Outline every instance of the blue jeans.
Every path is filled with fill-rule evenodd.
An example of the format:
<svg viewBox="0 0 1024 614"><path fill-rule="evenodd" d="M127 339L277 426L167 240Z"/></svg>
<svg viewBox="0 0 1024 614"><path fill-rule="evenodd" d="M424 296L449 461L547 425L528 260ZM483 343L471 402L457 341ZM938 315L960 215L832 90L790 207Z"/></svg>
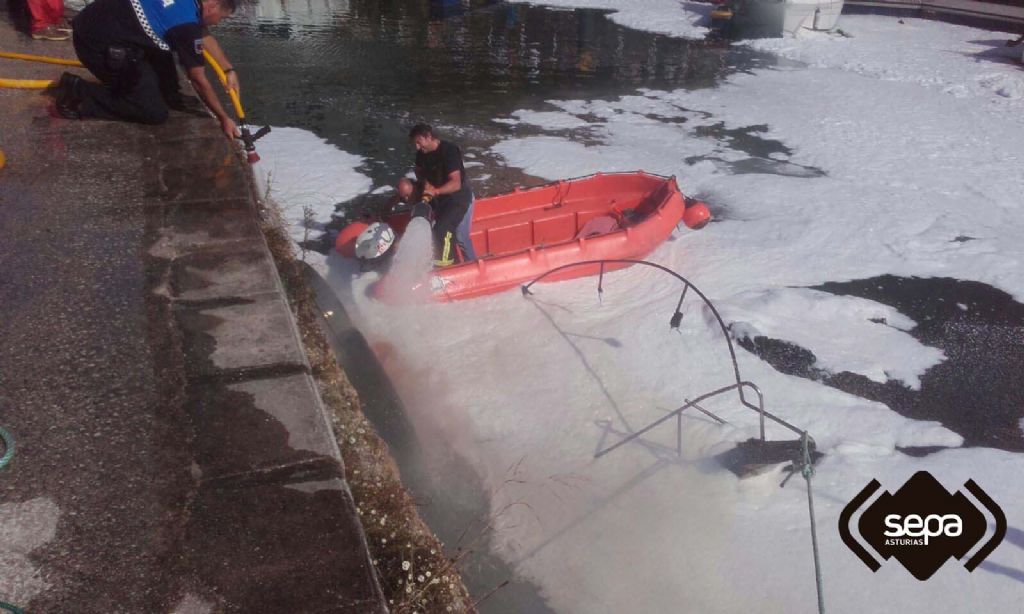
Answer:
<svg viewBox="0 0 1024 614"><path fill-rule="evenodd" d="M463 248L464 256L467 261L476 260L475 252L470 238L471 224L475 202L475 197L471 196L470 203L466 213L456 229L456 236L458 241Z"/></svg>

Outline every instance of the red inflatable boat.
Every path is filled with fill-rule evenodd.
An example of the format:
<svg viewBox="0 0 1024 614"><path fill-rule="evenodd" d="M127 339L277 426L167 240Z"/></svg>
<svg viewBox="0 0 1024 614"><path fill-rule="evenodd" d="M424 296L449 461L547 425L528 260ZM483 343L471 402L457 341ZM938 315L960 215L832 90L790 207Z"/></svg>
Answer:
<svg viewBox="0 0 1024 614"><path fill-rule="evenodd" d="M673 178L638 172L599 174L559 182L476 200L470 235L479 260L434 269L429 280L434 297L441 301L471 298L506 290L527 282L559 266L586 260L643 258L667 238L683 218L690 228L701 228L709 219L708 208L702 203L687 204ZM336 247L342 254L351 255L355 238L367 225L356 221L339 234ZM544 279L554 281L597 274L599 265L588 267L573 267ZM407 212L390 216L384 220L400 236L410 219ZM605 271L623 267L607 265Z"/></svg>

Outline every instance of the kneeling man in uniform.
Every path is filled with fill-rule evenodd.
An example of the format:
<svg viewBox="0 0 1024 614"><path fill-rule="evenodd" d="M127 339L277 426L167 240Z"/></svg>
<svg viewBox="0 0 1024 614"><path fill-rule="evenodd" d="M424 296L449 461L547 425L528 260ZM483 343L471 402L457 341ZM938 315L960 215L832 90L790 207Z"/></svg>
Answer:
<svg viewBox="0 0 1024 614"><path fill-rule="evenodd" d="M73 21L73 43L78 58L100 81L99 85L65 72L58 85L57 112L68 119L86 118L117 119L148 124L161 124L167 120L169 108L181 108L185 106L178 87L178 79L172 56L174 52L197 93L220 122L223 133L230 138L237 135L236 126L224 110L205 74L204 37L217 61L227 58L205 30L233 14L237 0L95 0L79 13ZM237 78L232 77L234 69L225 62L225 69L237 88Z"/></svg>

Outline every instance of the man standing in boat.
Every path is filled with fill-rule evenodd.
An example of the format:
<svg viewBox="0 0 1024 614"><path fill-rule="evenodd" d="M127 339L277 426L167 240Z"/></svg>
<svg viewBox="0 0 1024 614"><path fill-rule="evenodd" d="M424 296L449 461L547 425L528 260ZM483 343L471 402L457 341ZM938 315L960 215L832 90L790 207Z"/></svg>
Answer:
<svg viewBox="0 0 1024 614"><path fill-rule="evenodd" d="M410 140L417 151L415 159L415 173L424 197L432 198L434 217L435 265L447 266L456 263L456 245L460 251L464 261L475 260L475 255L470 238L470 227L474 197L466 173L460 149L456 144L435 137L431 126L423 123L413 126L409 133Z"/></svg>

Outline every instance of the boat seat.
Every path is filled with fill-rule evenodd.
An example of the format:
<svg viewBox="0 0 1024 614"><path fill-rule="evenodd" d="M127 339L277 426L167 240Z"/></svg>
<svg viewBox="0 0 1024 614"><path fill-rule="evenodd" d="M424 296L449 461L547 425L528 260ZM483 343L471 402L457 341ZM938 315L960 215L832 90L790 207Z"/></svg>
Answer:
<svg viewBox="0 0 1024 614"><path fill-rule="evenodd" d="M575 239L586 238L607 234L619 229L619 223L614 216L598 216L587 221L576 235Z"/></svg>

